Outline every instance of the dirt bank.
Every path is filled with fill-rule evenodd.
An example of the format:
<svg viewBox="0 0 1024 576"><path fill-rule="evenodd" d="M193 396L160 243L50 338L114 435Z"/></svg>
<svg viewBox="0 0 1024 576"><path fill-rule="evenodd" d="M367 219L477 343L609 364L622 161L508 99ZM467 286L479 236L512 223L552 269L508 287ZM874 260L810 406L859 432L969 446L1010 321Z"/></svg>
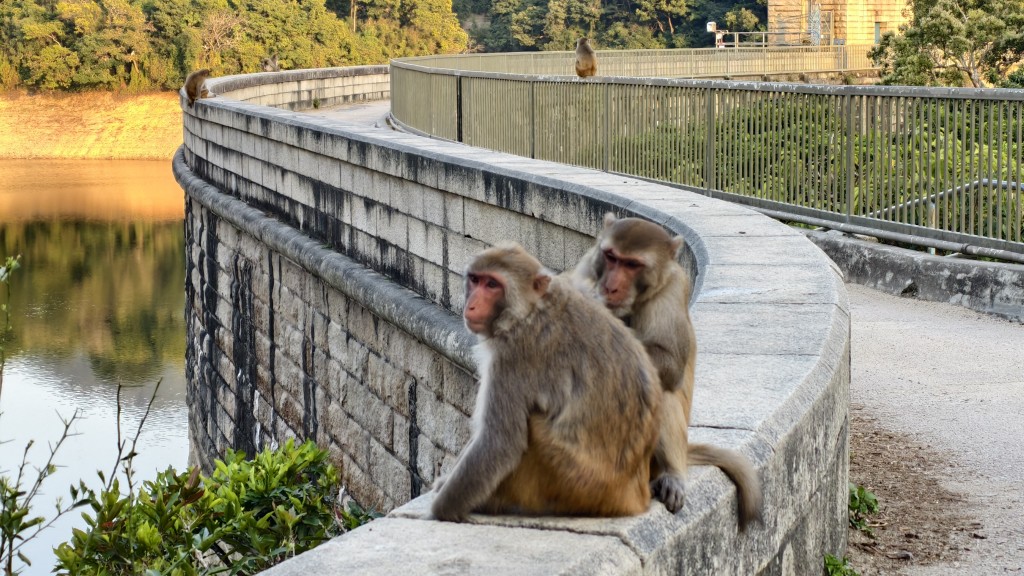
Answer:
<svg viewBox="0 0 1024 576"><path fill-rule="evenodd" d="M177 93L165 92L140 95L117 95L105 93L34 95L12 92L0 94L0 159L22 158L99 159L169 159L182 141L181 113Z"/></svg>

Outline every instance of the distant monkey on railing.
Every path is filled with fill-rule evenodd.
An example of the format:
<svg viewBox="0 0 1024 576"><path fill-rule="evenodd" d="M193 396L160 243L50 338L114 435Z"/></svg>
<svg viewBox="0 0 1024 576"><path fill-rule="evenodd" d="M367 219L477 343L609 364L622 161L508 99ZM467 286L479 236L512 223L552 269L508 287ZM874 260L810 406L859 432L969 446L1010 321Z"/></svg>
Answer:
<svg viewBox="0 0 1024 576"><path fill-rule="evenodd" d="M188 99L188 106L191 107L198 98L208 98L214 96L205 86L205 82L211 73L210 69L201 69L192 72L187 77L184 84L185 91Z"/></svg>
<svg viewBox="0 0 1024 576"><path fill-rule="evenodd" d="M594 76L597 71L597 60L595 51L591 46L588 38L584 37L577 40L575 55L576 53L575 70L579 77L587 77Z"/></svg>
<svg viewBox="0 0 1024 576"><path fill-rule="evenodd" d="M261 67L264 72L276 72L280 71L280 68L277 54L272 55L272 56L265 58L261 61Z"/></svg>

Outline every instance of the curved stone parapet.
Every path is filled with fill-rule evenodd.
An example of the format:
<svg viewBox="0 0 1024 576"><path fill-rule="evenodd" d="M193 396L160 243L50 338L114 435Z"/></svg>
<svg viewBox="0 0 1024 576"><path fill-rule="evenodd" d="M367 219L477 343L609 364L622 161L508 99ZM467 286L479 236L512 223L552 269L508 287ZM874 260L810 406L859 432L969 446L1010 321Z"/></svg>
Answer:
<svg viewBox="0 0 1024 576"><path fill-rule="evenodd" d="M310 116L238 100L234 91L252 81L235 78L210 81L218 97L183 107L186 135L173 169L186 194L188 374L193 460L206 465L228 446L255 451L290 436L310 437L331 451L353 496L390 514L269 570L274 575L346 572L361 574L800 574L820 571L823 555L845 550L848 457L849 307L842 280L823 253L797 231L747 209L690 192L625 177ZM620 519L474 517L472 525L425 521L429 484L450 467L468 436L475 386L469 336L459 321L462 269L471 254L495 242L515 239L555 271L571 267L591 243L606 211L649 219L684 237L688 250L683 259L695 277L692 310L699 349L690 439L736 449L751 459L765 487L765 523L737 533L735 489L719 470L703 467L691 468L685 509L672 516L656 501L644 516Z"/></svg>

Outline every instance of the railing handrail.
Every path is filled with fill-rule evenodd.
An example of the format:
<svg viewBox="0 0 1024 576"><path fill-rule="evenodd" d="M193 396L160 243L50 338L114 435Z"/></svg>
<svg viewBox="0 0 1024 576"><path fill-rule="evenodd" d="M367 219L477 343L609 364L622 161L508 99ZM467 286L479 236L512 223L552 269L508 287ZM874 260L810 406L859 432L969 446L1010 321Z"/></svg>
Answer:
<svg viewBox="0 0 1024 576"><path fill-rule="evenodd" d="M915 199L898 205L895 205L864 215L868 217L881 217L896 212L901 209L913 208L949 196L954 196L962 192L972 189L976 189L985 186L1008 190L1019 196L1024 190L1024 183L1012 181L983 178L947 189L922 198Z"/></svg>
<svg viewBox="0 0 1024 576"><path fill-rule="evenodd" d="M1018 192L1008 193L1004 182L1024 182L1024 90L893 86L844 86L655 76L657 71L732 78L735 73L758 77L756 66L768 67L767 73L792 74L802 66L821 73L831 66L840 71L867 54L866 46L831 46L822 48L788 47L632 51L627 54L599 53L605 75L582 79L571 75L573 53L518 53L419 57L392 61L392 117L399 124L415 132L530 157L595 168L694 189L805 223L834 222L834 226L905 242L1024 262L1024 210ZM665 59L689 53L692 61L679 63ZM943 202L933 214L922 206L929 202ZM953 191L976 193L952 202ZM743 54L745 59L730 62L729 54Z"/></svg>
<svg viewBox="0 0 1024 576"><path fill-rule="evenodd" d="M430 57L391 59L391 67L456 77L495 79L526 82L557 82L590 83L647 86L665 86L740 91L764 91L799 94L918 97L939 99L1024 101L1024 89L1008 89L945 87L898 86L884 85L847 85L803 84L787 82L690 78L671 78L636 76L602 76L586 79L571 75L527 74L437 68L415 63L416 60Z"/></svg>

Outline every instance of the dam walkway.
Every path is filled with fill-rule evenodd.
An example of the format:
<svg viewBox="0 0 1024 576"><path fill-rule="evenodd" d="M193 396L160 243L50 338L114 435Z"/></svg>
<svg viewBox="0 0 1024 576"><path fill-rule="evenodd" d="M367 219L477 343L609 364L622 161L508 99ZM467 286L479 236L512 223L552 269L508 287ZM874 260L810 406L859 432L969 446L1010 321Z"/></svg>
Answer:
<svg viewBox="0 0 1024 576"><path fill-rule="evenodd" d="M1024 424L1024 325L953 305L902 298L848 283L852 320L851 435L865 440L851 439L851 481L866 483L864 473L888 479L883 485L867 486L877 494L884 514L889 506L895 513L890 524L873 528L879 536L878 547L849 545L850 564L864 576L875 574L941 575L948 574L1024 574ZM383 126L391 101L376 101L308 112L314 115L355 124ZM917 452L927 455L911 476L900 476L904 468L883 458ZM888 490L885 485L911 485L936 483L941 492ZM928 525L903 525L898 510L910 508L923 512L907 519ZM947 548L944 554L913 552L938 541ZM876 450L870 442L884 437L887 450ZM898 538L883 538L882 531L891 532ZM895 501L921 497L923 501Z"/></svg>

